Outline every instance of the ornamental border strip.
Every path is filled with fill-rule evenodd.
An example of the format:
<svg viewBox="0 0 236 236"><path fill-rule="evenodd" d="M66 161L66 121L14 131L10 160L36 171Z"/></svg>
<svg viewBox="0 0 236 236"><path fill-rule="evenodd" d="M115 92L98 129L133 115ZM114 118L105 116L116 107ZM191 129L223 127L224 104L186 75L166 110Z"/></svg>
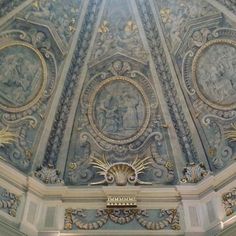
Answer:
<svg viewBox="0 0 236 236"><path fill-rule="evenodd" d="M79 75L82 67L84 63L92 36L93 29L96 22L97 17L101 4L102 0L94 0L89 2L86 14L84 18L82 27L80 31L76 49L75 50L71 63L71 65L67 74L67 78L65 82L63 91L61 95L60 100L53 124L45 154L43 164L46 165L50 164L54 166L56 165L58 155L60 150L60 146L63 138L66 125L68 119L68 115L70 111L72 100L75 88L77 84Z"/></svg>
<svg viewBox="0 0 236 236"><path fill-rule="evenodd" d="M152 58L154 62L156 70L160 79L166 100L169 109L170 115L180 143L181 147L186 159L186 161L190 163L199 162L192 138L188 123L183 112L182 105L178 104L179 98L177 97L177 93L171 74L167 61L160 37L157 27L149 1L136 0L137 5L140 16L146 36L151 53Z"/></svg>

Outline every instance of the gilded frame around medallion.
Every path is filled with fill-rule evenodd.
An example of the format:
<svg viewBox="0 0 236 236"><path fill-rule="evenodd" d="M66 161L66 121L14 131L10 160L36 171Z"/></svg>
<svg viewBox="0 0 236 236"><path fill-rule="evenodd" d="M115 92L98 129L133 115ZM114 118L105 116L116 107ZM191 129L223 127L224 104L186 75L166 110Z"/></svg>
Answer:
<svg viewBox="0 0 236 236"><path fill-rule="evenodd" d="M17 41L12 41L8 43L7 43L2 46L0 46L0 51L10 47L19 46L21 46L31 50L35 53L39 60L42 67L42 75L41 79L42 81L40 86L36 94L27 104L17 107L11 107L4 105L0 103L0 109L1 109L7 112L13 113L22 112L30 108L36 104L40 99L43 95L44 92L46 88L47 82L47 67L46 62L43 56L38 49L34 48L31 44L25 42Z"/></svg>
<svg viewBox="0 0 236 236"><path fill-rule="evenodd" d="M211 101L207 98L204 95L200 90L197 81L197 71L199 60L202 55L203 52L207 49L213 45L222 44L226 44L235 47L236 50L236 41L228 39L215 39L210 41L205 44L199 49L194 57L192 65L192 75L194 88L196 92L202 101L212 107L216 109L227 111L225 110L231 110L236 108L236 102L232 102L231 104L227 105L223 105L216 102L213 102Z"/></svg>
<svg viewBox="0 0 236 236"><path fill-rule="evenodd" d="M149 100L143 89L138 83L131 79L127 77L123 76L113 76L103 81L97 86L95 90L92 94L89 100L88 113L88 117L90 124L97 135L104 140L109 143L121 145L133 142L135 140L141 136L145 131L148 126L150 119L151 115L151 111L150 107ZM113 82L114 81L123 81L127 82L136 88L142 97L144 104L145 111L145 115L141 128L135 134L128 138L119 140L113 139L106 136L98 129L94 121L94 116L93 112L95 99L97 94L102 88L108 84Z"/></svg>

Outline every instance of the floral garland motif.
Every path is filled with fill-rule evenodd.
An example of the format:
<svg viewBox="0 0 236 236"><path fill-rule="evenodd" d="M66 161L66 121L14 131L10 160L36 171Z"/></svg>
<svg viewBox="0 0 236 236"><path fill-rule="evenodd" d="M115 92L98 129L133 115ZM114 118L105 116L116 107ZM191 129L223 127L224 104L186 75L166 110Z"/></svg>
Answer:
<svg viewBox="0 0 236 236"><path fill-rule="evenodd" d="M222 195L222 201L225 209L226 215L227 216L228 216L234 213L235 209L234 208L236 205L236 188L232 188L230 191Z"/></svg>
<svg viewBox="0 0 236 236"><path fill-rule="evenodd" d="M102 228L104 225L110 221L117 224L123 225L127 224L131 222L135 219L142 227L148 230L161 230L165 228L175 230L179 230L181 229L179 221L179 214L177 209L161 209L160 214L161 220L157 221L151 221L144 218L148 218L148 210L144 210L128 208L102 209L96 211L97 220L91 221L81 220L84 218L86 218L85 211L81 209L74 209L70 208L65 210L64 227L65 230L73 230L74 226L81 230L94 230Z"/></svg>
<svg viewBox="0 0 236 236"><path fill-rule="evenodd" d="M19 197L13 193L12 193L5 189L1 187L0 188L0 209L7 210L7 212L10 216L15 217L16 217L17 209L20 203Z"/></svg>

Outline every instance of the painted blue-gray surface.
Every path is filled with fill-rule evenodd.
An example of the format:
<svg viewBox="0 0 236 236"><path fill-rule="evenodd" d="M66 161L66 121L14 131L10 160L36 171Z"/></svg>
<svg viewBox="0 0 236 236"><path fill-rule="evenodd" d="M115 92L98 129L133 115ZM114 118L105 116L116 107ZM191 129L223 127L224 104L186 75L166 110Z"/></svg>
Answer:
<svg viewBox="0 0 236 236"><path fill-rule="evenodd" d="M43 161L37 170L43 170L59 183L64 178L66 184L79 185L87 185L100 177L89 161L91 155L99 157L105 156L111 164L122 161L130 163L137 157L151 156L153 161L148 171L142 173L141 178L154 184L174 184L178 182L177 175L187 166L204 162L208 171L218 172L233 162L233 156L236 150L234 142L226 137L225 132L234 130L233 125L236 121L234 108L229 108L235 101L235 69L234 44L222 43L211 45L200 54L196 71L196 83L193 82L193 58L205 44L217 39L225 39L235 42L236 38L231 25L220 11L204 0L198 1L152 1L151 5L146 1L136 1L132 3L126 0L105 1L105 9L101 9L101 1L90 1L82 22L78 22L82 7L82 2L78 0L70 0L65 4L61 1L35 1L17 14L13 20L2 26L0 40L2 46L11 41L27 43L41 54L46 63L47 81L42 96L34 105L27 107L37 94L42 80L42 69L38 58L33 50L23 46L13 46L0 49L0 91L1 115L0 129L7 127L19 137L10 144L0 148L0 155L8 162L26 173L32 173L31 166L35 159L35 154L44 129L50 133ZM134 81L140 87L147 99L149 106L138 88L126 81L114 81L101 88L94 97L92 112L92 118L88 120L88 108L86 104L101 81L114 76L124 76ZM50 104L55 93L63 66L70 68L64 83L56 113L50 114ZM175 165L180 157L176 156L168 128L169 126L174 127L181 150L181 157L186 165L179 169ZM82 23L76 48L70 65L63 65L77 26ZM71 111L74 95L82 74L85 79L81 89L80 99L75 112ZM151 64L154 65L164 97L164 101L156 91L157 82L154 78ZM68 149L62 151L68 155L60 156L63 137L69 138ZM2 1L3 6L11 10L20 3L14 0L12 4ZM227 7L234 12L234 1L221 1ZM59 157L64 159L65 166L59 166L60 172L56 170ZM150 104L150 119L145 125L146 113ZM52 122L52 127L48 127L45 121L49 116ZM65 135L68 120L72 121L71 128ZM198 149L204 150L206 158L198 155ZM100 22L97 22L98 10L102 10ZM171 123L167 125L165 117L170 114ZM26 106L21 112L16 109ZM173 72L177 76L177 83L173 76ZM132 6L138 6L138 13ZM186 109L192 117L186 116ZM96 22L100 27L95 29ZM200 142L196 143L196 135ZM94 127L90 124L93 119ZM4 110L4 106L10 108Z"/></svg>
<svg viewBox="0 0 236 236"><path fill-rule="evenodd" d="M6 0L1 0L0 3L0 17L1 17L7 14L12 11L15 7L19 6L20 4L24 2L24 0L10 0L12 1Z"/></svg>

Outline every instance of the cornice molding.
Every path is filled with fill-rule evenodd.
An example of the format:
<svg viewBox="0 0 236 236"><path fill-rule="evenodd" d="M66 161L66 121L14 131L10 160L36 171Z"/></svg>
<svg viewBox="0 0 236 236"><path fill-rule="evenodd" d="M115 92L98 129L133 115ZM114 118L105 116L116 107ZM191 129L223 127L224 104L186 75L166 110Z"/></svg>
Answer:
<svg viewBox="0 0 236 236"><path fill-rule="evenodd" d="M214 191L218 192L228 183L235 179L236 162L215 176L212 175L207 177L197 184L183 184L169 187L165 186L141 187L142 186L124 187L119 187L113 186L109 187L78 187L59 185L48 185L44 184L34 177L24 175L20 173L14 168L9 166L6 162L0 161L0 178L10 185L12 185L21 191L28 192L36 195L41 198L68 201L74 200L79 201L87 200L92 201L103 201L110 195L121 194L119 193L135 196L143 202L170 202L168 201L177 202L183 199L200 199L210 192Z"/></svg>
<svg viewBox="0 0 236 236"><path fill-rule="evenodd" d="M105 236L105 235L109 236L111 235L115 236L119 236L138 235L143 236L148 234L149 235L157 235L157 232L155 231L148 231L148 232L145 230L98 230L100 231L96 231L96 233L91 231L83 231L81 235L87 236L88 235ZM158 235L161 236L166 235L164 236L173 235L178 236L182 236L185 234L181 231L177 231L179 232L168 230L158 230ZM61 231L60 236L79 236L78 231L76 232L62 232Z"/></svg>

